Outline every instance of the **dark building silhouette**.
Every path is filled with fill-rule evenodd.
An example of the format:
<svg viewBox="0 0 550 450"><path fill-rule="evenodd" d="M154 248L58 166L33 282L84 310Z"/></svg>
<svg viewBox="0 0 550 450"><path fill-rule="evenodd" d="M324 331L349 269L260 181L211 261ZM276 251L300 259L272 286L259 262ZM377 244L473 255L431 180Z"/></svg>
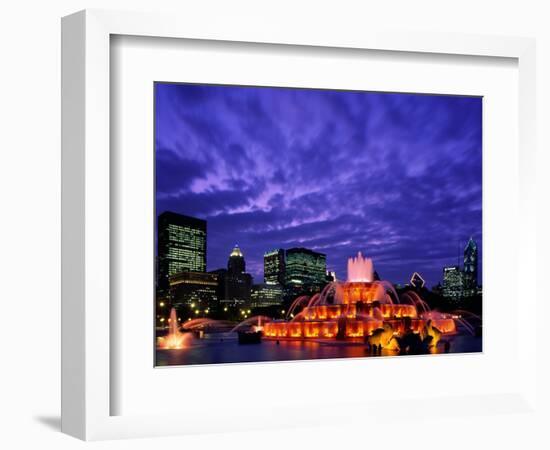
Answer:
<svg viewBox="0 0 550 450"><path fill-rule="evenodd" d="M227 267L228 273L233 274L240 274L246 272L246 265L244 257L237 244L233 249L228 260L228 264Z"/></svg>
<svg viewBox="0 0 550 450"><path fill-rule="evenodd" d="M225 303L250 305L252 281L252 276L246 272L246 266L244 256L237 244L233 249L228 259L227 270L222 280L220 280L220 286L223 286L223 297L219 299ZM221 270L217 273L223 273Z"/></svg>
<svg viewBox="0 0 550 450"><path fill-rule="evenodd" d="M282 249L277 249L264 253L264 283L271 284L275 284L284 285L285 281L285 251Z"/></svg>
<svg viewBox="0 0 550 450"><path fill-rule="evenodd" d="M221 268L208 272L212 274L215 274L217 278L217 282L216 295L219 304L223 303L226 298L226 285L227 269Z"/></svg>
<svg viewBox="0 0 550 450"><path fill-rule="evenodd" d="M158 264L157 287L164 292L169 289L169 277L175 274L186 271L199 272L206 272L206 248L207 228L206 221L199 219L167 211L159 215L157 227L158 239Z"/></svg>

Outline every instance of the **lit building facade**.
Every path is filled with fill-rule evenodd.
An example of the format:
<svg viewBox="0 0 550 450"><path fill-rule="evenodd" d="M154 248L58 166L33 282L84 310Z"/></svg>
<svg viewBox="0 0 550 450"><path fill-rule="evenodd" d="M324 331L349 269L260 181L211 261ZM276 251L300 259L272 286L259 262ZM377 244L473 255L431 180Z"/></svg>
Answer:
<svg viewBox="0 0 550 450"><path fill-rule="evenodd" d="M463 282L464 296L468 297L476 295L478 286L478 247L474 240L470 238L464 249L464 257Z"/></svg>
<svg viewBox="0 0 550 450"><path fill-rule="evenodd" d="M251 307L266 307L280 305L283 299L283 287L279 284L264 283L262 284L257 284L252 286L251 293L251 298L250 303Z"/></svg>
<svg viewBox="0 0 550 450"><path fill-rule="evenodd" d="M172 305L176 307L185 306L204 314L205 310L216 309L218 302L217 296L218 276L216 273L210 273L185 271L173 275L169 277L170 294Z"/></svg>
<svg viewBox="0 0 550 450"><path fill-rule="evenodd" d="M464 249L464 265L462 269L458 266L444 267L444 273L442 289L442 293L445 298L455 301L474 297L481 292L478 283L478 248L476 242L470 237Z"/></svg>
<svg viewBox="0 0 550 450"><path fill-rule="evenodd" d="M297 291L301 290L313 292L320 290L326 283L326 255L304 248L293 248L286 250L285 267L285 285L287 289Z"/></svg>
<svg viewBox="0 0 550 450"><path fill-rule="evenodd" d="M282 248L264 253L264 283L271 284L275 284L284 285L285 281L285 251Z"/></svg>
<svg viewBox="0 0 550 450"><path fill-rule="evenodd" d="M186 271L197 272L206 272L206 253L207 231L206 221L199 219L170 212L164 212L158 216L158 273L157 286L162 290L169 288L169 277L175 274Z"/></svg>
<svg viewBox="0 0 550 450"><path fill-rule="evenodd" d="M464 295L463 288L463 273L458 266L450 266L444 268L442 292L443 296L448 299L456 301L461 299Z"/></svg>

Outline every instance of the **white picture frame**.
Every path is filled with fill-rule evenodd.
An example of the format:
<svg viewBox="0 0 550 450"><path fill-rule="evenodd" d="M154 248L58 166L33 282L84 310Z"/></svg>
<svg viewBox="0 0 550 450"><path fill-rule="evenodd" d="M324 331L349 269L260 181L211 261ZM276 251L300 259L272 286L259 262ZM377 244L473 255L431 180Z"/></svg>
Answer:
<svg viewBox="0 0 550 450"><path fill-rule="evenodd" d="M261 414L249 421L238 420L243 415L235 414L235 419L224 421L217 416L209 417L167 414L112 415L111 395L116 387L112 382L111 369L113 354L111 344L112 327L110 301L112 294L110 279L111 243L111 186L117 174L111 171L110 151L111 141L110 109L112 100L110 88L111 35L134 36L264 44L296 45L303 48L360 49L390 52L406 52L426 55L437 54L509 58L517 60L519 83L518 119L519 147L519 176L518 191L521 237L517 240L518 277L526 279L534 269L536 254L534 175L535 171L535 43L533 39L432 33L403 33L384 30L350 30L317 34L305 29L282 29L259 22L244 22L239 27L224 22L208 23L195 22L192 17L176 17L169 15L87 10L65 17L62 23L62 173L62 431L85 440L154 436L212 431L257 429L270 426L309 425L330 416L326 411L319 411L307 403L291 411L274 408L270 413L274 418L266 425ZM464 398L456 399L455 413L467 415L472 404L488 413L498 412L504 407L517 413L536 407L536 347L523 348L518 382L508 391L488 396L464 392ZM350 407L341 419L361 416L368 421L377 416L379 406L360 403ZM517 317L519 329L532 326L527 315L520 312ZM528 311L536 311L536 296L521 301ZM445 398L432 398L431 402L445 403ZM403 405L412 400L403 397Z"/></svg>

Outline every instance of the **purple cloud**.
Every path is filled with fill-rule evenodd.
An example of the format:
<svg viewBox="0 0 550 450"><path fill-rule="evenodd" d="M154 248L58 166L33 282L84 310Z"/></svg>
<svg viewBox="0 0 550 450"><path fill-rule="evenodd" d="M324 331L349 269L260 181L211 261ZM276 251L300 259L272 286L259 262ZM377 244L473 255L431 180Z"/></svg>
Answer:
<svg viewBox="0 0 550 450"><path fill-rule="evenodd" d="M278 88L266 88L157 83L155 87L156 103L156 129L157 213L170 210L208 220L208 270L224 267L233 244L238 243L244 252L248 267L257 281L263 277L263 251L280 247L305 246L326 253L328 266L344 278L347 258L359 250L372 257L381 276L394 282L406 282L413 271L419 271L431 286L441 280L443 266L457 263L458 253L471 235L482 248L482 98L433 95L398 94Z"/></svg>

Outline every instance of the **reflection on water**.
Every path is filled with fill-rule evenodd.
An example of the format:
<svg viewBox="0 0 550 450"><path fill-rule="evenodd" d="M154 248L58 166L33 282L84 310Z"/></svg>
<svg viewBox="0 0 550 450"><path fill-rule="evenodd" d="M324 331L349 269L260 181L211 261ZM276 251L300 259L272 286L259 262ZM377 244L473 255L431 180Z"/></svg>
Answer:
<svg viewBox="0 0 550 450"><path fill-rule="evenodd" d="M280 361L299 360L366 357L373 356L362 342L342 342L334 341L320 342L300 340L282 340L278 343L274 340L263 340L261 344L251 345L239 345L234 335L221 333L209 335L204 339L193 338L187 348L172 350L156 350L156 366L232 363L243 362ZM464 336L449 336L447 340L449 353L461 353L480 352L482 348L482 337ZM397 356L396 352L389 350L383 349L381 356ZM438 347L436 353L443 353L445 345L444 341Z"/></svg>

